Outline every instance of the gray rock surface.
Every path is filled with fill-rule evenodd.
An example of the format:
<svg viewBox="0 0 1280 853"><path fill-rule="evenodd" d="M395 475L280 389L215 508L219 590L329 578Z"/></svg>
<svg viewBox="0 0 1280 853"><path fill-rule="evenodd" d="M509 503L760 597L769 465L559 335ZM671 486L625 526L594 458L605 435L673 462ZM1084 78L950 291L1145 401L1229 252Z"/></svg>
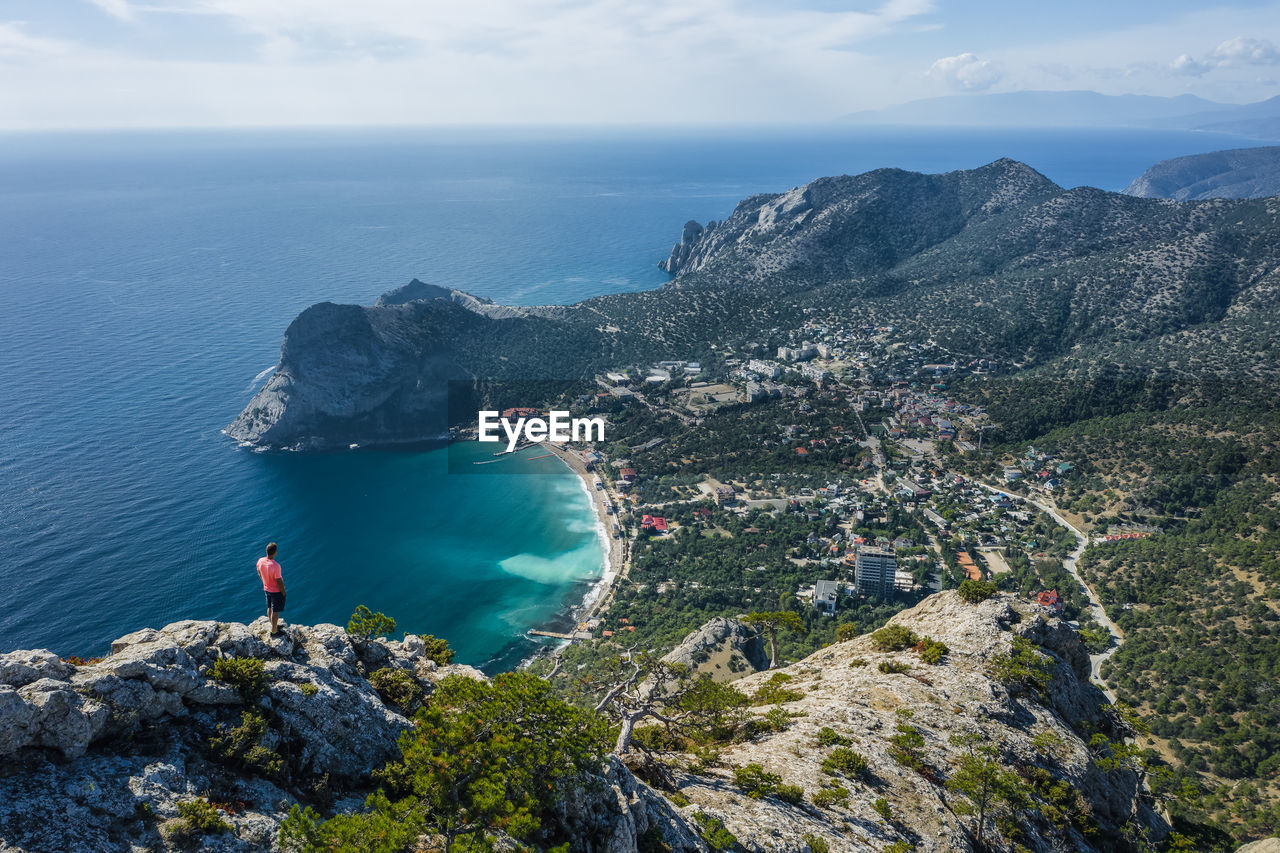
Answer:
<svg viewBox="0 0 1280 853"><path fill-rule="evenodd" d="M768 654L759 632L735 619L715 617L690 634L670 652L663 657L664 661L706 671L718 680L731 680L742 674L767 669L769 662Z"/></svg>
<svg viewBox="0 0 1280 853"><path fill-rule="evenodd" d="M660 268L673 275L677 274L690 256L695 245L707 229L694 220L689 220L683 227L680 240L673 248L668 258L658 264ZM714 227L714 222L708 224L708 229Z"/></svg>
<svg viewBox="0 0 1280 853"><path fill-rule="evenodd" d="M1273 837L1271 838L1263 839L1243 845L1235 853L1280 853L1280 837Z"/></svg>
<svg viewBox="0 0 1280 853"><path fill-rule="evenodd" d="M373 668L387 666L407 671L430 693L437 679L449 674L481 675L467 666L438 668L416 636L399 642L353 640L338 625L287 626L283 637L270 638L265 617L251 624L187 621L135 632L113 642L110 656L88 666L71 666L47 651L15 651L0 657L0 762L27 770L0 774L0 850L120 850L132 844L163 846L160 827L177 816L177 803L203 796L232 806L224 816L234 827L233 833L209 836L196 845L204 849L251 850L272 849L280 821L295 798L269 780L229 773L204 756L208 738L237 723L245 707L260 709L275 721L270 733L284 753L294 785L362 785L370 772L397 754L396 740L410 721L384 703L367 679ZM265 694L248 707L234 688L210 676L211 667L221 658L260 658L270 682Z"/></svg>
<svg viewBox="0 0 1280 853"><path fill-rule="evenodd" d="M964 752L949 740L953 735L979 733L1008 767L1048 767L1080 794L1104 832L1092 840L1071 829L1026 819L1021 844L1032 850L1106 850L1119 828L1135 821L1150 827L1157 838L1168 830L1162 820L1138 799L1138 779L1129 772L1104 773L1095 766L1077 726L1082 720L1105 726L1101 691L1087 683L1088 659L1075 633L1065 624L1016 599L1003 595L978 605L965 605L954 592L943 592L894 617L890 622L945 642L951 650L941 665L926 666L913 651L876 652L867 636L831 646L780 670L803 696L782 706L794 716L788 728L724 750L723 769L678 775L679 791L692 802L680 811L689 816L701 812L719 818L747 851L803 850L803 835L822 837L832 851L874 852L902 839L921 853L972 850L970 819L957 813L962 798L940 785ZM991 658L1010 651L1014 635L1027 637L1053 656L1054 678L1044 702L1024 692L1012 692L988 674ZM813 794L837 781L821 767L831 748L818 746L817 732L825 726L835 730L869 761L870 773L861 780L840 780L851 791L847 807L818 808L810 803ZM755 763L804 790L804 805L791 805L771 796L753 800L735 786L730 769ZM904 767L889 755L890 740L900 722L916 727L925 740L923 755L928 775ZM1039 734L1058 737L1057 756L1049 763L1032 741ZM760 671L734 684L749 694L775 675ZM887 660L911 665L907 674L885 674L877 666ZM896 818L885 822L873 806L877 798L886 798Z"/></svg>
<svg viewBox="0 0 1280 853"><path fill-rule="evenodd" d="M1174 199L1180 201L1219 198L1260 198L1280 195L1280 146L1225 150L1175 158L1159 162L1148 169L1124 190L1125 194L1138 197Z"/></svg>
<svg viewBox="0 0 1280 853"><path fill-rule="evenodd" d="M708 851L697 825L709 818L720 820L745 851L806 851L806 835L822 838L831 850L877 853L896 840L907 840L920 853L973 850L961 801L941 785L964 751L951 736L979 733L1005 766L1024 773L1037 767L1068 783L1103 832L1089 837L1026 813L1020 842L1030 851L1104 850L1126 824L1146 825L1157 839L1168 827L1138 798L1138 781L1130 772L1101 772L1080 735L1082 721L1107 730L1102 693L1086 681L1089 661L1075 633L1064 623L1008 595L971 606L945 591L894 617L892 623L945 642L951 650L939 666L923 665L914 651L876 652L867 636L834 645L778 671L751 673L735 684L749 694L780 673L801 696L781 706L792 715L787 728L730 745L706 766L678 765L666 775L679 794L662 795L615 758L563 791L558 818L572 853L634 853L639 850ZM295 626L273 640L263 618L251 624L186 621L121 637L103 661L75 668L44 651L1 654L0 732L0 851L174 849L275 850L280 823L303 789L335 797L338 810L359 809L369 773L395 754L395 737L411 723L381 700L367 676L385 665L410 673L429 694L445 674L485 677L469 667L436 667L419 639L354 641L335 625ZM228 657L261 659L271 681L256 702L274 720L270 743L289 763L288 781L228 770L210 757L209 738L239 720L246 705L237 692L208 674L215 661ZM1053 664L1053 678L1043 697L1005 686L990 676L992 659L1010 651L1015 635L1032 640ZM818 808L811 796L837 781L821 767L831 750L816 741L820 728L831 727L869 761L867 776L839 781L849 789L849 801ZM178 804L200 797L216 803L232 831L178 842L165 834L180 823ZM772 795L752 800L735 785L731 769L755 763L805 792L802 804L789 804ZM682 643L682 655L749 645L735 620L712 620ZM907 768L890 757L890 740L899 722L913 725L924 739L922 772ZM890 803L895 819L886 823L874 806L879 797ZM907 673L881 673L879 662L911 664Z"/></svg>
<svg viewBox="0 0 1280 853"><path fill-rule="evenodd" d="M505 306L416 280L381 297L373 307L319 303L303 311L286 329L278 366L240 414L224 431L229 437L256 446L291 449L333 449L361 443L390 444L439 440L448 433L449 382L499 378L504 365L492 345L496 339L522 340L535 333L527 327L560 315L564 309ZM533 373L520 373L517 379L539 378Z"/></svg>

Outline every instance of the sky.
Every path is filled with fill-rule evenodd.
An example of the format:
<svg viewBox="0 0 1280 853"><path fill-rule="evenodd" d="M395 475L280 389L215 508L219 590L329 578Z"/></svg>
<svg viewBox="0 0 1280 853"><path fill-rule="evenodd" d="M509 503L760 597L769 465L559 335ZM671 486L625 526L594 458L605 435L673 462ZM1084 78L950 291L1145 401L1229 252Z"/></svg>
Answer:
<svg viewBox="0 0 1280 853"><path fill-rule="evenodd" d="M180 127L447 125L468 124L779 124L829 121L847 113L938 95L1044 89L1163 95L1191 94L1232 104L1261 100L1280 93L1280 2L1118 2L1110 0L623 0L0 0L0 130Z"/></svg>

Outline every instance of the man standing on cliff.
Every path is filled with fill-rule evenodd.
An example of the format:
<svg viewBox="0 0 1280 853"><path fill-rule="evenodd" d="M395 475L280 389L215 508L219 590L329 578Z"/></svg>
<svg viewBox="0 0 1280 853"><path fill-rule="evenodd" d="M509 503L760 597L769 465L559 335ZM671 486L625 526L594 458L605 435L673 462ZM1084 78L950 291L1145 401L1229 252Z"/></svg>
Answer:
<svg viewBox="0 0 1280 853"><path fill-rule="evenodd" d="M285 589L280 565L274 558L277 551L277 544L273 542L267 545L265 557L259 558L256 568L265 590L267 610L271 627L271 637L279 636L278 622L279 614L283 611L285 603Z"/></svg>

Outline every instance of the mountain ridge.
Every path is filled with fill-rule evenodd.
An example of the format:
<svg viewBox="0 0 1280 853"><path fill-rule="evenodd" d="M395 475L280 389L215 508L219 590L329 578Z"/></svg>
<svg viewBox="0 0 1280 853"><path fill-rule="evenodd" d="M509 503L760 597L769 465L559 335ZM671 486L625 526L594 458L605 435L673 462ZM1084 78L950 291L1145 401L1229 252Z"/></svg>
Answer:
<svg viewBox="0 0 1280 853"><path fill-rule="evenodd" d="M893 325L942 344L959 358L992 358L1020 366L1047 365L1082 346L1134 356L1203 328L1210 365L1230 365L1239 328L1270 328L1278 319L1274 293L1280 290L1280 249L1270 237L1280 225L1280 201L1258 200L1179 202L1138 198L1091 188L1062 189L1027 165L1004 159L979 168L934 175L884 169L858 175L821 178L786 192L750 196L723 221L702 229L687 225L666 264L676 275L657 290L597 297L559 308L507 309L444 288L411 290L424 298L395 298L370 307L321 305L306 309L285 333L280 365L226 432L237 440L268 447L343 447L351 443L400 443L440 437L447 428L445 382L499 379L590 379L595 372L647 360L710 357L716 346L748 341L772 328L794 328L804 316L842 317L855 308L871 325ZM1138 365L1168 369L1169 359L1186 359L1185 347ZM1269 370L1269 362L1245 365L1252 372Z"/></svg>
<svg viewBox="0 0 1280 853"><path fill-rule="evenodd" d="M1168 159L1155 164L1131 182L1123 194L1144 198L1162 198L1178 200L1203 200L1213 198L1261 198L1280 195L1280 145L1254 148L1231 149Z"/></svg>

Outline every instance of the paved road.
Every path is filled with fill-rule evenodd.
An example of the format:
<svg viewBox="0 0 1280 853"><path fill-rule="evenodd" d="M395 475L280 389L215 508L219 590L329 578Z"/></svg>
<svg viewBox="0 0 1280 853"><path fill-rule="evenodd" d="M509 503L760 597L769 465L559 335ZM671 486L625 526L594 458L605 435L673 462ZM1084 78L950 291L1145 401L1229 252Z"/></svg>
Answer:
<svg viewBox="0 0 1280 853"><path fill-rule="evenodd" d="M992 492L1007 495L1012 499L1021 500L1041 510L1049 515L1058 523L1070 531L1077 540L1076 548L1063 560L1063 565L1085 590L1089 599L1091 612L1095 619L1108 630L1111 636L1111 646L1101 654L1090 654L1092 679L1101 685L1104 692L1113 703L1117 700L1114 694L1101 678L1100 673L1101 665L1115 653L1123 642L1123 636L1118 628L1107 615L1097 595L1078 572L1077 561L1087 545L1087 537L1052 507L1033 498L1023 496L974 480L975 485Z"/></svg>

